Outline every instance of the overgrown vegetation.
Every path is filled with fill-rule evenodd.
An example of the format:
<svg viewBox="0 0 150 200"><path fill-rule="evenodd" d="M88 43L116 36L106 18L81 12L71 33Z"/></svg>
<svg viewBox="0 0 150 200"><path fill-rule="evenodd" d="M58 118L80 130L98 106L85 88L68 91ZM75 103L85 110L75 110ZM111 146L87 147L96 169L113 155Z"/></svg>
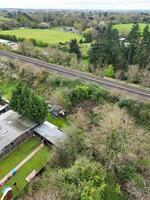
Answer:
<svg viewBox="0 0 150 200"><path fill-rule="evenodd" d="M149 103L139 102L135 100L125 99L116 94L112 94L106 91L98 85L84 83L78 80L67 79L58 75L52 74L39 70L35 67L30 68L30 66L17 62L13 62L8 60L1 60L1 66L5 66L0 74L0 78L5 81L9 78L13 83L21 79L25 84L29 85L37 94L45 97L50 104L60 106L67 111L67 115L65 122L61 128L67 135L67 139L61 148L53 148L53 156L44 173L33 182L25 193L20 199L33 199L36 195L36 199L46 199L50 197L52 199L61 200L95 199L112 199L116 200L127 199L135 199L148 198L149 195L148 176L150 166L149 155L149 143L150 139L149 134L150 129L149 124L149 116L150 110ZM8 72L9 76L7 77Z"/></svg>

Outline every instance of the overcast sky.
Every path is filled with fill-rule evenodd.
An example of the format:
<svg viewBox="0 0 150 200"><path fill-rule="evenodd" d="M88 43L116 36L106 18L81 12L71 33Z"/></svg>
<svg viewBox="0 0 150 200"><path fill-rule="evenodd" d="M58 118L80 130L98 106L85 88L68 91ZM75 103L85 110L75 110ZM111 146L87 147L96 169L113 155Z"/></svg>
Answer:
<svg viewBox="0 0 150 200"><path fill-rule="evenodd" d="M115 9L113 10L121 9L125 9L123 10L130 9L135 9L133 10L140 9L149 9L150 11L150 0L0 0L0 8L36 8L41 9L39 8L54 9L78 9Z"/></svg>

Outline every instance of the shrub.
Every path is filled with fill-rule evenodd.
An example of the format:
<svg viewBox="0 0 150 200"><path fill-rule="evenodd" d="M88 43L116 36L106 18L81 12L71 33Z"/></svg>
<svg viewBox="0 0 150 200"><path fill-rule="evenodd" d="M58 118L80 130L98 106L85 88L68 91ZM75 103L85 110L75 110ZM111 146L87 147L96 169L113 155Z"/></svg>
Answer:
<svg viewBox="0 0 150 200"><path fill-rule="evenodd" d="M58 189L61 199L65 199L76 200L80 199L81 200L102 200L106 199L105 192L109 186L105 179L106 179L106 172L101 165L97 162L90 160L85 157L80 157L82 158L77 159L73 165L69 168L67 169L60 169L56 175L55 173L55 178L53 177L54 181L51 183ZM116 194L120 194L120 190L118 186L114 187L116 188L111 188L114 195Z"/></svg>
<svg viewBox="0 0 150 200"><path fill-rule="evenodd" d="M64 128L64 131L67 135L67 137L65 141L61 147L57 148L54 149L53 160L52 158L51 164L55 167L67 167L71 166L74 162L78 155L79 154L83 151L84 147L84 140L85 136L83 134L82 130L78 128L77 127L76 125L72 124L69 126Z"/></svg>
<svg viewBox="0 0 150 200"><path fill-rule="evenodd" d="M72 98L75 100L73 101L77 100L80 100L89 99L90 95L89 97L89 86L88 85L81 84L79 85L78 85L73 89L72 94Z"/></svg>
<svg viewBox="0 0 150 200"><path fill-rule="evenodd" d="M0 38L3 39L4 39L16 42L22 42L26 39L24 38L19 38L14 35L6 35L0 34ZM28 39L35 45L33 46L44 47L48 47L48 43L46 43L42 41L38 41L35 39Z"/></svg>
<svg viewBox="0 0 150 200"><path fill-rule="evenodd" d="M88 99L96 101L102 100L106 99L108 94L107 91L95 84L90 85L81 83L82 84L76 85L77 86L73 89L72 90L72 102L74 103L80 100Z"/></svg>
<svg viewBox="0 0 150 200"><path fill-rule="evenodd" d="M101 98L106 99L108 94L108 92L106 90L95 84L91 84L93 85L89 85L89 89L90 99L92 100L96 100L97 101Z"/></svg>
<svg viewBox="0 0 150 200"><path fill-rule="evenodd" d="M145 187L144 186L144 180L142 176L137 172L137 168L132 164L134 163L127 161L129 162L124 163L124 164L120 169L118 174L121 179L126 182L128 181L132 181L134 185L138 187L139 188Z"/></svg>
<svg viewBox="0 0 150 200"><path fill-rule="evenodd" d="M126 108L131 115L136 119L136 121L142 125L143 125L147 128L150 129L150 103L139 102L129 99L120 99L119 104L120 108Z"/></svg>
<svg viewBox="0 0 150 200"><path fill-rule="evenodd" d="M137 172L137 171L136 167L132 164L134 163L128 162L126 162L120 169L118 173L119 176L122 180L127 181L131 180L133 178L134 174L138 173Z"/></svg>
<svg viewBox="0 0 150 200"><path fill-rule="evenodd" d="M108 65L108 66L103 72L103 76L109 77L110 78L114 78L115 74L114 67L112 65Z"/></svg>

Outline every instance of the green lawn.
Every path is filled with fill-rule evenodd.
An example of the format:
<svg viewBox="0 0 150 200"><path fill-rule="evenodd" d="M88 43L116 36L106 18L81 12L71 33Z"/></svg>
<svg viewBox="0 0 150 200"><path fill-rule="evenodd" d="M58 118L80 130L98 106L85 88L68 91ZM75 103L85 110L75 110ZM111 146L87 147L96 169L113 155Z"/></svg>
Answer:
<svg viewBox="0 0 150 200"><path fill-rule="evenodd" d="M45 166L48 161L50 160L51 156L49 149L49 147L45 146L37 152L34 156L34 157L30 159L27 163L20 168L15 176L10 179L5 185L5 186L9 186L13 188L13 191L14 195L18 194L25 186L27 183L28 182L24 179L34 170L35 170L38 172L41 168ZM15 152L11 154L6 158L4 160L1 166L4 168L6 167L6 168L10 170L10 168L12 169L13 167L21 161L38 146L39 142L36 138L31 138L29 141L19 147ZM15 188L14 189L13 184L15 181L17 184L17 188ZM1 197L3 187L0 191L0 195ZM14 155L16 154L17 156Z"/></svg>
<svg viewBox="0 0 150 200"><path fill-rule="evenodd" d="M133 23L129 23L127 24L118 24L114 25L114 29L115 27L120 33L121 34L125 35L129 33L129 32L132 28L134 24ZM139 24L141 32L143 32L144 27L148 24L141 23Z"/></svg>
<svg viewBox="0 0 150 200"><path fill-rule="evenodd" d="M75 39L79 40L83 37L82 36L74 33L69 32L65 32L61 30L57 29L16 29L14 30L0 31L0 34L13 35L14 35L19 38L23 38L30 39L34 38L34 39L38 40L52 44L56 44L60 42L64 42L69 41L74 38L77 38Z"/></svg>
<svg viewBox="0 0 150 200"><path fill-rule="evenodd" d="M47 122L48 121L56 126L60 128L64 127L67 123L67 120L64 118L58 117L56 118L49 114L47 118Z"/></svg>
<svg viewBox="0 0 150 200"><path fill-rule="evenodd" d="M36 138L32 137L20 146L14 151L5 158L4 159L0 161L0 179L2 178L8 173L19 163L31 153L40 143L40 141Z"/></svg>
<svg viewBox="0 0 150 200"><path fill-rule="evenodd" d="M4 96L9 100L10 100L12 91L15 87L15 83L11 81L4 81L0 80L0 95L1 93L3 97Z"/></svg>

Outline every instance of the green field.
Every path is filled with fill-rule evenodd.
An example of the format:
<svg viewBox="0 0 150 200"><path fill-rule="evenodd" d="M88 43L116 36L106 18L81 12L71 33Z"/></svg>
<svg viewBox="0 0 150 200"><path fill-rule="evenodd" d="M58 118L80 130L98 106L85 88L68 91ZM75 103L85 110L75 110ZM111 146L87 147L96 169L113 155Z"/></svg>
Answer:
<svg viewBox="0 0 150 200"><path fill-rule="evenodd" d="M114 29L115 27L119 32L121 34L125 35L129 33L132 28L134 24L133 23L130 23L126 24L118 24L114 25ZM143 30L147 24L141 23L139 24L141 32L143 32Z"/></svg>
<svg viewBox="0 0 150 200"><path fill-rule="evenodd" d="M20 168L15 176L10 179L5 185L5 186L9 186L13 188L14 195L15 195L22 190L27 183L28 182L24 179L34 170L38 171L37 172L50 160L50 152L48 147L46 146L45 146L37 152L34 156L34 157L30 159L27 163ZM27 141L19 147L12 153L1 161L0 170L1 179L4 176L18 164L34 150L40 143L41 142L37 139L33 137ZM15 188L14 189L13 184L15 181L17 184L17 188ZM0 189L0 197L2 193L1 194L2 189L1 191Z"/></svg>
<svg viewBox="0 0 150 200"><path fill-rule="evenodd" d="M14 30L0 31L0 34L10 35L14 35L19 38L33 39L31 38L33 38L39 41L41 41L52 44L56 44L60 42L66 42L71 40L72 39L77 38L75 39L79 40L83 37L81 35L69 32L65 32L61 30L57 29L16 29Z"/></svg>

